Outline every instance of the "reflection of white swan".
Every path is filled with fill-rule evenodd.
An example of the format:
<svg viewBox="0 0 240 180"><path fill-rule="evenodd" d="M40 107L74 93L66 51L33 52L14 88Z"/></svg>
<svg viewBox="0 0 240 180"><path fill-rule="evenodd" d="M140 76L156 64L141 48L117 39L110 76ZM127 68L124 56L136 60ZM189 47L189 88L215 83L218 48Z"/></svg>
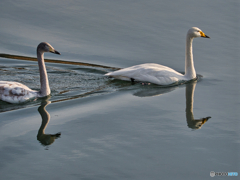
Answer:
<svg viewBox="0 0 240 180"><path fill-rule="evenodd" d="M60 137L61 133L51 134L45 134L45 130L50 120L50 114L46 111L45 107L52 102L45 100L43 100L41 105L38 109L39 112L42 118L42 123L39 129L37 136L37 138L42 145L47 146L52 144L55 140L56 139Z"/></svg>
<svg viewBox="0 0 240 180"><path fill-rule="evenodd" d="M176 90L174 89L178 88L178 86L168 87L164 87L166 88L160 87L162 88L156 87L144 86L144 89L140 90L138 88L137 92L136 92L132 95L140 97L146 97L159 96L170 92Z"/></svg>
<svg viewBox="0 0 240 180"><path fill-rule="evenodd" d="M189 83L186 84L186 116L188 127L194 129L200 129L205 122L208 121L209 118L212 118L208 116L208 117L198 119L194 119L193 111L194 95L195 87L196 85L196 81Z"/></svg>
<svg viewBox="0 0 240 180"><path fill-rule="evenodd" d="M200 129L204 123L206 123L210 117L209 116L204 118L196 119L194 119L193 111L194 95L195 88L197 81L198 80L193 80L195 81L190 81L184 85L186 85L186 117L187 123L189 128L194 129ZM148 97L161 95L165 93L169 93L179 87L178 86L163 88L149 88L149 86L145 86L142 90L139 90L135 93L133 95L141 97Z"/></svg>
<svg viewBox="0 0 240 180"><path fill-rule="evenodd" d="M196 74L194 66L192 51L192 44L193 38L197 37L201 37L210 38L204 34L200 29L196 27L192 27L188 32L186 38L186 44L185 71L185 75L182 74L168 67L161 65L152 63L148 63L134 66L126 68L113 72L111 72L104 75L107 76L122 80L133 81L149 82L160 85L169 85L174 83L178 83L180 81L187 81L196 78Z"/></svg>
<svg viewBox="0 0 240 180"><path fill-rule="evenodd" d="M35 97L44 97L50 95L51 91L50 90L47 73L44 60L44 52L49 52L57 54L61 54L53 48L49 43L43 42L38 45L37 50L37 56L39 68L40 78L41 87L40 91L37 91L33 90L22 84L17 82L1 81L0 82L0 100L2 100L11 103L18 103L23 102Z"/></svg>

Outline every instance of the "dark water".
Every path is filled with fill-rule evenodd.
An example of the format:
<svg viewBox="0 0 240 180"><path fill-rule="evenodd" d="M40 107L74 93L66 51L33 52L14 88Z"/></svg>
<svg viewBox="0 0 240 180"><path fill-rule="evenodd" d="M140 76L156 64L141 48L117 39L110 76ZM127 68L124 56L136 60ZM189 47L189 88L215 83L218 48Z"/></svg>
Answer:
<svg viewBox="0 0 240 180"><path fill-rule="evenodd" d="M68 64L47 62L47 69L52 93L52 97L17 105L0 102L0 171L1 179L129 179L210 179L210 171L221 172L239 172L239 104L239 57L239 1L174 1L164 2L152 0L146 1L91 1L20 1L0 1L0 54L18 55L28 57L35 57L37 44L45 40L63 55L57 57L48 53L44 58L68 61ZM164 88L155 85L145 86L104 78L104 74L117 68L148 62L159 63L173 68L180 72L184 71L185 38L187 30L193 26L197 26L212 39L197 38L193 43L194 62L197 73L203 77L198 81L193 81L179 86ZM17 81L25 84L34 89L39 89L39 76L36 62L0 56L0 74L1 80ZM73 64L72 62L90 63L90 65ZM232 177L213 177L220 179L226 179Z"/></svg>

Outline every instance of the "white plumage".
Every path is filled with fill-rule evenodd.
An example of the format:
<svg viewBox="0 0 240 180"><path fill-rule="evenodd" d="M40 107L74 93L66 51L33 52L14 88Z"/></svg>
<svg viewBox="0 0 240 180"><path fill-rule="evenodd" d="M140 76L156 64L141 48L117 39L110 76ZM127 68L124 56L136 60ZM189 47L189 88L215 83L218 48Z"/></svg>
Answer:
<svg viewBox="0 0 240 180"><path fill-rule="evenodd" d="M0 99L7 102L12 103L20 103L28 100L29 99L34 98L32 97L37 97L38 95L37 91L32 90L26 86L20 83L14 82L4 81L0 81L0 95L1 95Z"/></svg>
<svg viewBox="0 0 240 180"><path fill-rule="evenodd" d="M49 52L57 54L61 54L53 48L49 43L43 42L38 45L37 50L38 66L39 64L40 81L41 87L40 91L37 91L33 90L22 84L17 82L4 81L0 81L0 100L5 101L11 103L21 103L29 100L33 98L42 97L48 96L51 93L49 85L47 73L44 60L44 52Z"/></svg>
<svg viewBox="0 0 240 180"><path fill-rule="evenodd" d="M186 47L185 68L185 73L184 75L176 71L169 67L158 64L152 63L148 63L134 66L126 68L116 71L105 74L105 76L112 77L116 79L124 80L129 81L133 81L148 82L160 85L169 85L182 81L188 81L196 78L196 74L194 66L192 51L192 44L193 38L198 37L202 37L209 38L208 36L203 33L200 29L196 27L191 27L193 28L190 28L187 34L186 41Z"/></svg>

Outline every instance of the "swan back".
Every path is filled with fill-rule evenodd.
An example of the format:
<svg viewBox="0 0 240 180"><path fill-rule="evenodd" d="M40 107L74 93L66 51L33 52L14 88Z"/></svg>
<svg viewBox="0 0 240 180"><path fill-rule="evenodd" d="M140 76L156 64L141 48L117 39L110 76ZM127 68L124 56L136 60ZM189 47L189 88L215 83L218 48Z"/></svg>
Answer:
<svg viewBox="0 0 240 180"><path fill-rule="evenodd" d="M1 81L0 82L0 99L7 102L12 103L20 103L28 100L37 96L38 95L37 91L32 90L26 86L22 84L17 82Z"/></svg>
<svg viewBox="0 0 240 180"><path fill-rule="evenodd" d="M130 67L126 68L116 71L105 74L105 76L113 77L113 78L130 81L133 79L136 81L143 82L148 82L160 85L169 85L177 82L178 81L185 80L183 74L179 73L171 68L159 64L151 63L145 63L147 64L143 64Z"/></svg>

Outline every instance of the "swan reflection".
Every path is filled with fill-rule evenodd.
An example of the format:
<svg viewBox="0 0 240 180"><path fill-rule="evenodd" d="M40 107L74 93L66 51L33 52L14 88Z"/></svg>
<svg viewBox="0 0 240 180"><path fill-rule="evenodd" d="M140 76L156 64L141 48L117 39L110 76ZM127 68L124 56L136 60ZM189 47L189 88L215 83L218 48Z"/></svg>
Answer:
<svg viewBox="0 0 240 180"><path fill-rule="evenodd" d="M198 119L194 119L193 110L194 97L194 93L197 81L198 80L193 80L195 81L191 81L186 84L185 83L186 89L186 119L188 127L192 129L200 129L204 123L205 124L211 117L209 116L202 118ZM145 97L158 96L163 94L168 93L176 89L177 88L179 88L179 86L173 86L175 87L157 88L151 88L146 87L144 90L138 91L135 93L133 95L141 97Z"/></svg>
<svg viewBox="0 0 240 180"><path fill-rule="evenodd" d="M194 129L199 129L201 128L203 124L207 122L209 118L211 118L210 116L203 118L198 119L194 119L193 110L194 94L195 89L196 85L196 81L186 84L186 116L188 127Z"/></svg>
<svg viewBox="0 0 240 180"><path fill-rule="evenodd" d="M178 86L166 87L160 87L162 88L156 87L152 87L154 88L146 86L146 88L144 90L138 91L132 95L135 95L133 96L143 97L147 97L158 96L163 94L168 93L176 89L176 88L180 88Z"/></svg>
<svg viewBox="0 0 240 180"><path fill-rule="evenodd" d="M42 118L42 123L38 131L37 138L38 141L44 146L46 146L46 150L48 150L49 145L51 145L55 140L61 136L61 134L60 132L55 134L45 134L45 130L50 120L50 114L47 112L46 107L47 105L51 103L52 102L47 100L49 99L46 99L42 101L41 105L38 109L38 111L40 114Z"/></svg>

